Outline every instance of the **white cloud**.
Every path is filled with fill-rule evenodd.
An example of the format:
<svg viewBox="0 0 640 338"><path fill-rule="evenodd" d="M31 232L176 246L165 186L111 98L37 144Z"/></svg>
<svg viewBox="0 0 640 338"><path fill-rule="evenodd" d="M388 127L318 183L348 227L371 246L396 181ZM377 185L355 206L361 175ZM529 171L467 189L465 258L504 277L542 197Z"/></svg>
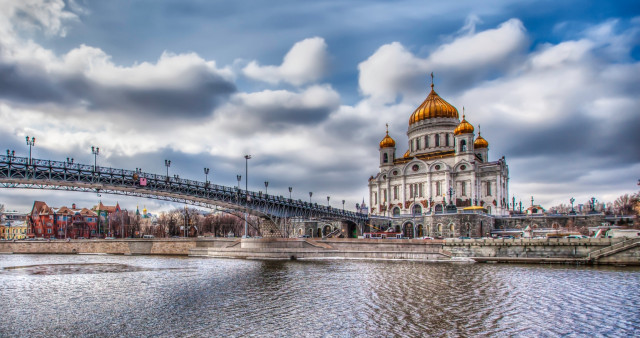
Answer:
<svg viewBox="0 0 640 338"><path fill-rule="evenodd" d="M266 82L273 84L284 82L298 86L319 80L325 74L328 64L328 57L327 46L323 38L319 37L314 37L297 42L285 56L280 66L260 66L257 61L250 62L243 70L244 75L253 79Z"/></svg>
<svg viewBox="0 0 640 338"><path fill-rule="evenodd" d="M398 42L394 42L380 47L371 57L359 64L360 75L359 80L360 89L363 94L386 103L394 101L398 95L408 96L414 98L418 95L422 95L426 91L427 75L432 71L440 78L447 78L450 83L456 82L458 88L477 78L481 78L495 70L506 71L518 61L528 43L526 32L521 22L515 18L503 23L496 28L475 33L474 20L470 20L466 27L467 34L456 37L452 42L442 45L425 58L417 57Z"/></svg>

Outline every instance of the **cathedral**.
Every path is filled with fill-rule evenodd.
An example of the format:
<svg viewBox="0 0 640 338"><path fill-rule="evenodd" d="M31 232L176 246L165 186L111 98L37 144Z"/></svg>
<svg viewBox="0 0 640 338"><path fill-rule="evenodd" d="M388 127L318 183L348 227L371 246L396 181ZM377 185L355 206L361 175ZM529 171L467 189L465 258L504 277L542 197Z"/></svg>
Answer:
<svg viewBox="0 0 640 338"><path fill-rule="evenodd" d="M379 173L369 178L369 202L371 215L393 217L424 215L450 214L462 212L466 210L483 211L491 215L508 215L509 177L505 157L492 161L489 156L489 143L481 134L479 128L476 137L474 125L467 121L464 112L460 121L458 110L435 92L432 78L431 91L419 107L410 115L407 132L408 140L408 150L400 157L396 157L396 141L387 132L379 145Z"/></svg>

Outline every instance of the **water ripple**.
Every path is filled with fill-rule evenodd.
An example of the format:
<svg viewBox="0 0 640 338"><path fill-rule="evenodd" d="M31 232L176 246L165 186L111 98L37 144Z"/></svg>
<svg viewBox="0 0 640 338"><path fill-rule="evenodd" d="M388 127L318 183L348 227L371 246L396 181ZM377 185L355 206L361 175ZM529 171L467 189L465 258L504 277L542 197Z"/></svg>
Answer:
<svg viewBox="0 0 640 338"><path fill-rule="evenodd" d="M369 262L347 261L312 262L277 262L169 257L10 255L0 260L0 337L40 336L131 336L186 337L219 336L280 337L285 336L310 337L481 336L551 337L560 336L637 336L640 332L640 269L633 268L476 264L438 264L411 262Z"/></svg>

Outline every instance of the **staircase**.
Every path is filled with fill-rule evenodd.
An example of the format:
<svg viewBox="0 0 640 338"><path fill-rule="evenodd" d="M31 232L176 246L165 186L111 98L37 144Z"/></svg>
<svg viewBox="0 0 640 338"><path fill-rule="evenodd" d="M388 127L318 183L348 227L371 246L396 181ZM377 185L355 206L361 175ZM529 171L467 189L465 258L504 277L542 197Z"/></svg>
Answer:
<svg viewBox="0 0 640 338"><path fill-rule="evenodd" d="M340 234L341 233L341 229L338 229L334 230L334 231L330 233L323 237L326 238L332 238L332 237Z"/></svg>
<svg viewBox="0 0 640 338"><path fill-rule="evenodd" d="M601 258L609 256L615 254L619 252L625 251L637 246L640 246L640 238L631 238L605 248L593 251L588 254L587 259L590 262L594 262Z"/></svg>

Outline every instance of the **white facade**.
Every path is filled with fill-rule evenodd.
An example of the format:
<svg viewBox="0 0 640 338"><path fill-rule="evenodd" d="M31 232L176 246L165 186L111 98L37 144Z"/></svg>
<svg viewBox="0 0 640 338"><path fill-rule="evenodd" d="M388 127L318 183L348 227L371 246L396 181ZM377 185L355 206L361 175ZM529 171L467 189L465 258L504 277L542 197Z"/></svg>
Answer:
<svg viewBox="0 0 640 338"><path fill-rule="evenodd" d="M408 149L403 157L396 158L395 141L387 134L380 144L380 160L379 173L369 179L369 202L371 215L390 216L414 213L418 214L437 213L444 211L445 204L450 204L450 198L459 209L470 206L483 206L492 215L508 215L508 205L509 187L508 168L504 157L490 162L488 151L488 142L478 134L475 138L474 128L465 119L459 120L457 109L438 96L433 89L432 83L432 91L424 102L411 116L407 135L409 140Z"/></svg>

